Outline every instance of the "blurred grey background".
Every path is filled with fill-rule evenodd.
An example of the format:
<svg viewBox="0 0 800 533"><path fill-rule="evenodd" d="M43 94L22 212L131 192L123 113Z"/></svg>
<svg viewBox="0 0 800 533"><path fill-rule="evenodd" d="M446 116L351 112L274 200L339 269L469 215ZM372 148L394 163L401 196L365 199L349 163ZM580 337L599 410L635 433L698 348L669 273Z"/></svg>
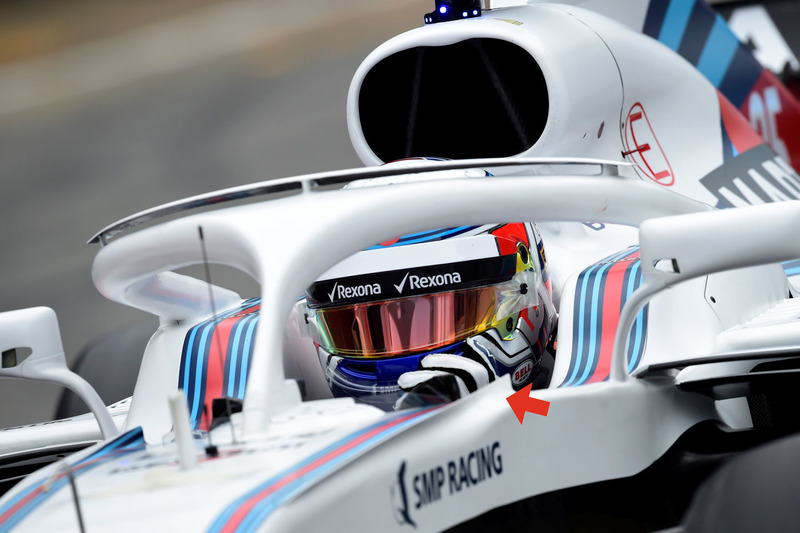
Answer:
<svg viewBox="0 0 800 533"><path fill-rule="evenodd" d="M156 322L146 314L103 299L92 285L90 270L96 247L85 243L96 231L122 217L158 204L209 191L284 176L362 166L350 145L345 118L345 100L352 73L372 48L396 34L419 25L434 3L427 0L170 0L7 0L0 3L0 221L0 311L43 305L56 309L65 349L70 364L88 343L132 323ZM52 419L61 391L58 387L0 379L0 428Z"/></svg>

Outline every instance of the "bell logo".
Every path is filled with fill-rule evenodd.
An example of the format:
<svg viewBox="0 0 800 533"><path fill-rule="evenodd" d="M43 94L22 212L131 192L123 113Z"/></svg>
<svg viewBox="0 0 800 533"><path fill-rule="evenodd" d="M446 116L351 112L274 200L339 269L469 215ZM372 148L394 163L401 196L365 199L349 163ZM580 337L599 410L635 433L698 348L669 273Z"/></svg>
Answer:
<svg viewBox="0 0 800 533"><path fill-rule="evenodd" d="M530 376L533 369L533 361L529 359L517 366L514 371L512 377L512 384L515 386L519 386L525 382Z"/></svg>
<svg viewBox="0 0 800 533"><path fill-rule="evenodd" d="M663 150L641 103L636 102L630 109L625 124L625 138L626 150L623 155L631 158L641 172L658 184L669 187L674 184L674 175L666 155Z"/></svg>

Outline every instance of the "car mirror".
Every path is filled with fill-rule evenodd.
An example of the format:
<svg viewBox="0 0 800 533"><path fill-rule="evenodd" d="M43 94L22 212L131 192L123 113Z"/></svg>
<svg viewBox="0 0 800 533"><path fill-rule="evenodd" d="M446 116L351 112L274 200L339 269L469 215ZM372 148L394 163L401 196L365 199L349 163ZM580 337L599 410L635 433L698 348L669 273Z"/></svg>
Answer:
<svg viewBox="0 0 800 533"><path fill-rule="evenodd" d="M58 384L70 389L84 401L96 417L104 438L109 438L119 433L104 403L90 384L69 369L66 362L56 315L52 309L45 307L37 307L0 313L0 351L2 355L0 362L0 377L32 380Z"/></svg>
<svg viewBox="0 0 800 533"><path fill-rule="evenodd" d="M628 334L638 312L653 296L676 283L722 271L793 260L800 257L800 240L797 236L797 228L800 224L800 201L786 201L762 205L647 219L639 227L640 252L643 280L639 288L631 295L621 313L614 343L610 378L615 381L624 381L628 374L625 350Z"/></svg>

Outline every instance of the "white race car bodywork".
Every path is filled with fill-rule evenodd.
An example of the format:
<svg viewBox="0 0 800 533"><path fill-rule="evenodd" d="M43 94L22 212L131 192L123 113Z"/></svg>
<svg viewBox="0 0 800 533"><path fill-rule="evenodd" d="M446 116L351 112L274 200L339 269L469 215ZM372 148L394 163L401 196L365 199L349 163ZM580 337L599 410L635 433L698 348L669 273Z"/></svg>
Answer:
<svg viewBox="0 0 800 533"><path fill-rule="evenodd" d="M721 194L702 180L724 166L724 127L719 94L692 66L659 44L593 12L556 4L487 11L485 17L417 29L386 43L365 60L351 87L348 115L355 148L366 163L383 163L362 131L359 104L361 82L381 59L415 46L440 46L470 38L503 39L525 49L539 64L546 80L550 110L538 140L518 158L410 164L401 168L371 168L277 180L191 198L135 215L103 230L94 238L102 243L91 273L97 287L107 298L160 316L160 327L148 345L122 434L82 451L23 480L0 500L0 531L62 529L76 522L75 493L86 529L250 531L435 531L452 527L498 507L544 493L634 475L656 462L691 428L708 420L736 430L754 427L745 397L719 388L720 380L743 380L760 363L781 360L800 348L799 311L780 263L800 257L800 242L791 232L800 222L800 202L794 201L717 211ZM503 222L535 220L543 232L559 314L558 347L550 386L532 395L550 404L546 416L527 414L521 423L509 407L514 390L506 376L452 404L391 413L330 395L312 345L286 327L299 294L326 270L360 250L400 235L438 228ZM173 271L206 262L231 266L253 277L262 289L242 412L198 439L181 433L167 401L181 386L182 351L192 327L243 305L240 295ZM340 189L341 184L388 175L471 168L487 169L491 177L451 177ZM119 233L162 215L260 194L264 201L186 216L120 237ZM800 184L797 174L773 152L762 166L773 181ZM617 309L607 310L597 294L631 267L627 278L618 278ZM180 447L193 448L198 464L180 458ZM645 159L642 136L648 136L655 159ZM660 76L681 81L666 88L652 81ZM195 412L207 398L186 397ZM635 327L644 327L629 345L623 341ZM220 362L197 359L198 368Z"/></svg>

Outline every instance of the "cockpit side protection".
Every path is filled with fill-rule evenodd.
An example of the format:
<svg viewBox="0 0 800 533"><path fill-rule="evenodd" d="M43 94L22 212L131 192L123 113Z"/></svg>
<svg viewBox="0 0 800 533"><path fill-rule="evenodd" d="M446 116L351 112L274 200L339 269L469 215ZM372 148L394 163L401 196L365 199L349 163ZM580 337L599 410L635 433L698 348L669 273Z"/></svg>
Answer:
<svg viewBox="0 0 800 533"><path fill-rule="evenodd" d="M178 387L184 391L188 404L192 429L209 429L211 421L212 403L215 398L225 397L243 399L259 317L260 298L254 298L246 301L236 308L217 315L191 328L186 335L182 352Z"/></svg>

